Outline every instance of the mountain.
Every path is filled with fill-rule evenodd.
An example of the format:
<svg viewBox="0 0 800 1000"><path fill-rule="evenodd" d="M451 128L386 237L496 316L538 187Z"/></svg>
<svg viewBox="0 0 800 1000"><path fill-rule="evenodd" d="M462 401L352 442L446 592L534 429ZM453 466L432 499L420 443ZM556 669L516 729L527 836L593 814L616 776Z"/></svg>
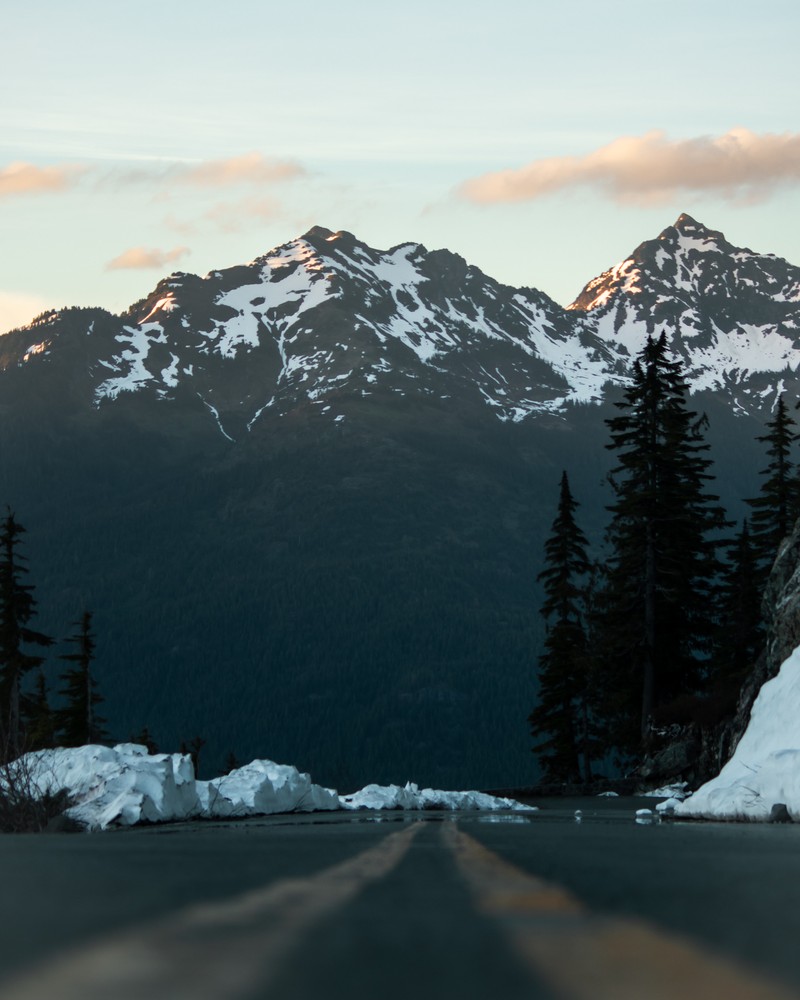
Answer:
<svg viewBox="0 0 800 1000"><path fill-rule="evenodd" d="M730 245L721 233L708 229L684 213L655 240L644 242L627 259L588 283L569 309L586 321L589 330L620 354L635 355L645 333L668 332L674 352L683 360L692 392L708 390L725 395L736 410L756 414L774 403L776 393L793 385L800 360L800 269L773 255L762 255Z"/></svg>
<svg viewBox="0 0 800 1000"><path fill-rule="evenodd" d="M0 338L0 494L27 528L26 547L40 608L39 626L63 636L86 607L94 611L105 713L118 739L148 727L165 747L203 735L206 767L217 771L226 753L291 761L345 792L370 780L487 787L531 781L535 772L525 720L535 700L535 666L542 635L536 579L562 469L567 467L587 534L598 543L606 520L607 418L645 333L666 330L687 364L698 407L708 411L719 490L737 516L764 460L755 439L781 388L796 396L800 271L778 258L737 249L686 215L594 282L566 310L537 290L504 286L448 251L407 244L383 252L319 227L249 263L204 276L174 273L121 316L99 309L62 309Z"/></svg>

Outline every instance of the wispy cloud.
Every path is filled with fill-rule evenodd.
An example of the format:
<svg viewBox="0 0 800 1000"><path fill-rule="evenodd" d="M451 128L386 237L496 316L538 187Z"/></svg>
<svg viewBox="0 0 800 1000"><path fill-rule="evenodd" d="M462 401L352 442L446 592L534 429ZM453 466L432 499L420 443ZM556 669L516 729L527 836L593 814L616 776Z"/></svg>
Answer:
<svg viewBox="0 0 800 1000"><path fill-rule="evenodd" d="M169 193L181 188L220 189L238 187L264 188L306 176L307 172L301 164L295 161L267 157L257 152L250 152L239 156L193 163L167 163L160 161L134 167L63 164L40 166L23 162L15 162L0 168L0 198L43 192L64 192L71 189L84 177L93 182L96 190L150 187L158 197L169 197Z"/></svg>
<svg viewBox="0 0 800 1000"><path fill-rule="evenodd" d="M515 202L533 200L570 188L593 187L607 194L617 202L644 205L663 203L678 195L712 193L731 201L749 203L765 200L779 187L800 185L800 133L759 134L737 127L718 137L701 137L685 140L669 140L662 131L652 131L638 137L622 137L584 156L541 159L520 168L491 173L466 181L456 192L461 198L476 203Z"/></svg>
<svg viewBox="0 0 800 1000"><path fill-rule="evenodd" d="M25 162L14 162L0 169L0 198L31 194L63 191L73 187L85 172L85 168L75 165L57 165L41 167Z"/></svg>
<svg viewBox="0 0 800 1000"><path fill-rule="evenodd" d="M225 233L236 233L279 220L284 214L283 206L276 199L255 197L249 197L233 201L217 202L188 221L170 213L164 217L163 224L168 229L184 238L188 238L210 230Z"/></svg>
<svg viewBox="0 0 800 1000"><path fill-rule="evenodd" d="M169 250L162 250L153 248L133 247L128 249L107 263L106 270L140 269L162 269L168 264L176 262L191 252L188 247L179 246Z"/></svg>
<svg viewBox="0 0 800 1000"><path fill-rule="evenodd" d="M307 171L298 163L293 161L270 159L257 152L251 152L240 156L203 162L196 165L174 169L170 179L175 182L211 188L226 187L241 184L257 185L270 184L291 180L304 175Z"/></svg>

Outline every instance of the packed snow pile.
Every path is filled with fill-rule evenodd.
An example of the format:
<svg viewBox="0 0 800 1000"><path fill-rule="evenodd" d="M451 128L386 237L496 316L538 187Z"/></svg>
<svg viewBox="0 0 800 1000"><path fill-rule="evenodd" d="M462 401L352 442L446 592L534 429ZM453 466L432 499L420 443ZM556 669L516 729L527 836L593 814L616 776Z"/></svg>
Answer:
<svg viewBox="0 0 800 1000"><path fill-rule="evenodd" d="M196 785L201 815L208 817L234 817L303 811L335 810L340 808L337 792L312 783L308 774L301 773L294 766L277 764L268 760L254 760L249 764L211 781L197 781Z"/></svg>
<svg viewBox="0 0 800 1000"><path fill-rule="evenodd" d="M749 724L733 756L717 777L704 785L687 801L674 803L674 816L716 819L742 819L769 820L774 804L785 804L792 819L800 819L800 646L783 663L777 676L764 684L753 706Z"/></svg>
<svg viewBox="0 0 800 1000"><path fill-rule="evenodd" d="M681 801L693 793L688 789L688 783L684 781L658 787L654 789L643 791L637 793L639 797L654 798L666 798Z"/></svg>
<svg viewBox="0 0 800 1000"><path fill-rule="evenodd" d="M47 792L68 789L75 802L67 814L89 829L102 829L112 824L131 825L141 821L155 822L188 818L198 812L198 802L193 764L189 755L175 754L149 755L146 748L137 744L121 744L112 748L96 745L67 749L43 750L30 753L8 766L16 780L27 783L33 791Z"/></svg>
<svg viewBox="0 0 800 1000"><path fill-rule="evenodd" d="M478 810L491 811L510 810L518 812L523 811L537 811L536 807L524 805L512 799L497 797L476 791L446 791L427 788L421 790L415 783L408 783L403 787L395 785L382 786L375 784L368 785L354 794L340 797L341 807L349 810L369 809L374 810L399 809L422 810Z"/></svg>
<svg viewBox="0 0 800 1000"><path fill-rule="evenodd" d="M256 760L221 777L206 781L196 780L190 755L181 754L148 754L146 747L128 743L111 748L93 745L70 749L43 750L30 753L9 765L10 776L36 794L67 789L74 801L67 814L91 831L114 826L128 826L143 822L164 822L190 819L240 817L281 813L362 809L461 809L533 811L532 807L475 791L450 792L419 788L412 783L403 787L370 785L350 796L339 797L336 791L312 783L310 776L289 765L281 765L268 760Z"/></svg>

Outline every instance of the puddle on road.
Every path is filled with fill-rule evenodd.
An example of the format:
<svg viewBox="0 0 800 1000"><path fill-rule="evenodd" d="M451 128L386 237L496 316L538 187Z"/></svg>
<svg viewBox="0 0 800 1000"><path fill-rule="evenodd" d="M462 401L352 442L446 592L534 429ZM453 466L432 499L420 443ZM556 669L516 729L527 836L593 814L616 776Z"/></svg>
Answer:
<svg viewBox="0 0 800 1000"><path fill-rule="evenodd" d="M519 815L495 815L491 814L476 817L476 821L480 823L487 823L496 824L500 823L513 824L530 824L532 821L531 817Z"/></svg>

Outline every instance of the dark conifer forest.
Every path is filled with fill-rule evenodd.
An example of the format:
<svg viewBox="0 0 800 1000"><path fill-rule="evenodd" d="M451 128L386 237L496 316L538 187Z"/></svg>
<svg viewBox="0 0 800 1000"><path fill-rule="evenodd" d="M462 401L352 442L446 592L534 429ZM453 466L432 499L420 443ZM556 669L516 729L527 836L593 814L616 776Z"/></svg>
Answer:
<svg viewBox="0 0 800 1000"><path fill-rule="evenodd" d="M562 476L556 519L544 548L544 600L540 609L548 628L538 666L539 702L528 717L544 781L589 782L592 758L614 759L617 767L629 769L682 728L717 722L734 711L738 690L762 653L764 627L761 600L766 577L780 543L798 516L798 481L791 449L798 436L782 395L758 442L764 446L770 463L761 472L760 494L746 501L753 512L734 533L714 487L714 470L707 439L708 417L691 409L680 363L670 356L665 335L650 337L633 363L630 387L616 404L617 414L605 420L615 463L607 476L611 491L606 532L592 554L575 517L579 505L570 492L566 471Z"/></svg>

